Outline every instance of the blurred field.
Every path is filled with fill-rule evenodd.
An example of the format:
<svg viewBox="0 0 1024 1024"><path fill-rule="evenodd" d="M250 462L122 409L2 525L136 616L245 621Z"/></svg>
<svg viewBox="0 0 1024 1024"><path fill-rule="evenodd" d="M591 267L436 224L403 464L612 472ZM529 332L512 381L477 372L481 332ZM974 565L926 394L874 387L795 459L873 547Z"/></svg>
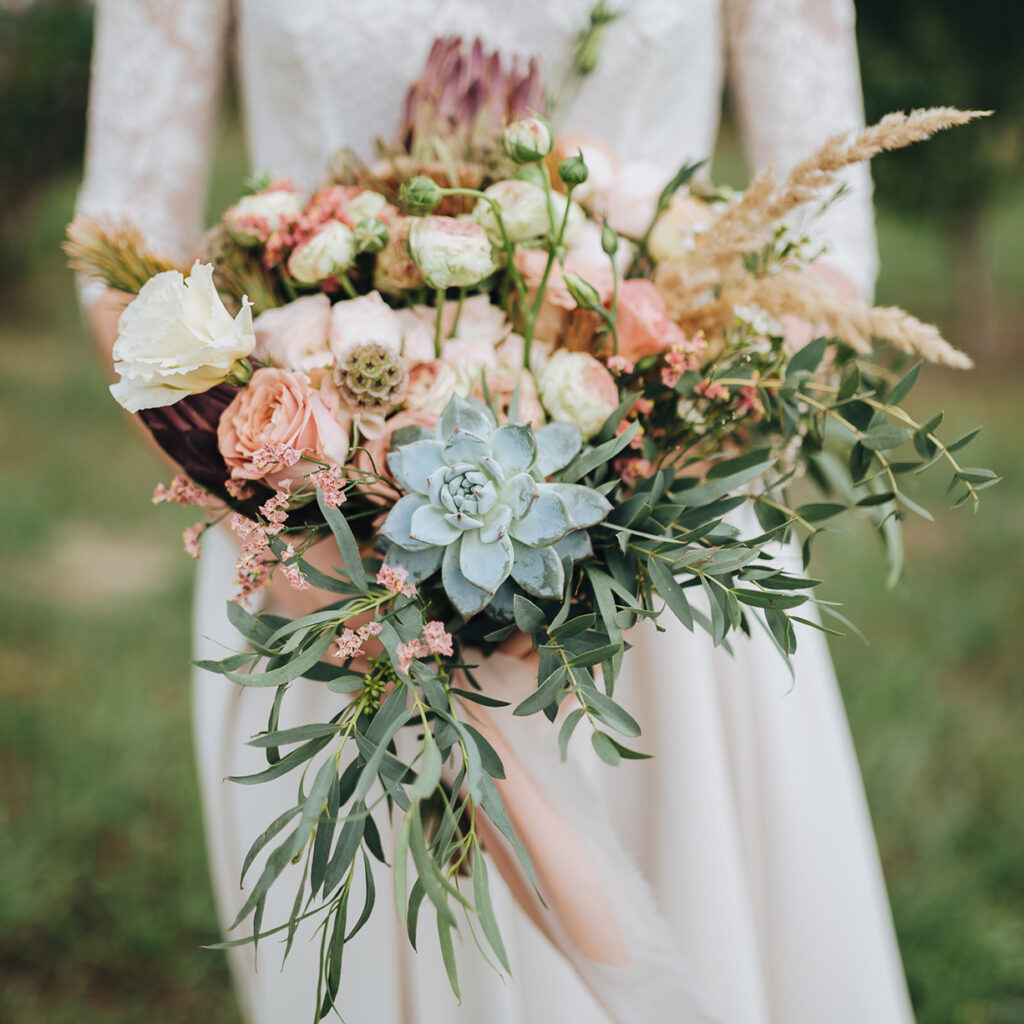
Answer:
<svg viewBox="0 0 1024 1024"><path fill-rule="evenodd" d="M177 536L192 520L185 512L150 505L151 486L168 474L148 455L109 396L81 324L58 248L76 182L66 178L22 212L24 272L5 284L0 342L0 424L2 428L0 514L7 553L0 600L0 1021L16 1024L104 1024L238 1021L222 957L198 947L215 937L190 751L187 676L190 564ZM938 521L908 523L908 577L894 592L885 591L882 557L865 533L853 549L837 536L819 550L830 591L872 642L844 639L833 645L880 840L905 962L921 1024L1008 1024L1024 1020L1024 685L1024 557L1024 471L1018 443L1021 380L1008 357L967 377L930 371L911 408L923 414L945 407L950 438L980 422L987 426L968 462L997 468L1007 480L985 494L981 515L947 511L938 480L925 493ZM949 319L949 248L928 226L883 217L881 300L900 300L922 315ZM1021 346L1024 195L991 214L989 247L996 270L1004 346ZM213 208L222 208L242 175L240 148L234 139L216 176Z"/></svg>

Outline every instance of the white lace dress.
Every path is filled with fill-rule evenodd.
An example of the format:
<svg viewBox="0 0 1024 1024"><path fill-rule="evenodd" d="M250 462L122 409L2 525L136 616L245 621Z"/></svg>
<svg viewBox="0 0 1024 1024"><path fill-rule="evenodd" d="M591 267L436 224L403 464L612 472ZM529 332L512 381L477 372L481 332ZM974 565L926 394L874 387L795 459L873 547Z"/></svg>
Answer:
<svg viewBox="0 0 1024 1024"><path fill-rule="evenodd" d="M460 949L462 1003L451 996L428 914L420 925L419 953L411 952L382 871L375 919L346 951L339 1007L348 1024L576 1024L716 1021L731 1024L906 1024L911 1014L859 774L825 644L814 631L801 636L794 683L767 638L736 642L733 657L673 625L664 633L638 629L617 691L643 725L653 760L607 769L583 746L561 768L547 722L509 728L508 739L566 840L567 855L589 857L603 902L629 950L624 966L607 966L589 959L553 900L538 908L547 938L527 919L493 870L496 906L513 968L512 981L493 972L467 938ZM197 237L221 85L235 61L253 166L315 184L328 154L344 143L369 156L372 137L393 132L405 86L419 71L433 36L455 32L552 65L586 17L591 0L520 0L515 4L458 0L100 0L93 72L86 176L79 211L130 217L156 242L184 255ZM712 151L727 73L752 162L785 165L805 154L830 132L855 128L862 116L850 0L634 0L609 32L600 68L581 93L568 127L605 139L622 152L670 165ZM222 780L260 768L260 754L243 742L266 725L269 696L199 672L195 681L195 738L214 888L222 918L230 919L243 897L236 881L244 853L254 836L294 799L294 779L247 789ZM273 939L262 946L257 971L249 948L229 954L239 997L248 1024L286 1024L312 1018L317 944L301 934L283 971ZM195 609L196 656L214 658L238 643L225 617L235 552L226 537L213 533L200 562ZM831 261L867 292L875 273L869 178L859 171L850 176L855 194L831 210L826 223ZM291 692L285 709L295 721L327 720L336 697L309 683ZM282 891L265 921L285 914L292 895ZM505 685L496 661L491 685Z"/></svg>

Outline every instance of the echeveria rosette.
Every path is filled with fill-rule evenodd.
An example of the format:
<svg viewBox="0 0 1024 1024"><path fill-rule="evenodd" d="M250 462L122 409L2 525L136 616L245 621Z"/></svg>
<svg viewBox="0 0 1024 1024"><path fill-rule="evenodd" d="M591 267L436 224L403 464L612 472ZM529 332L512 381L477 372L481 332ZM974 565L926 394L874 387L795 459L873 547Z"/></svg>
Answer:
<svg viewBox="0 0 1024 1024"><path fill-rule="evenodd" d="M528 424L499 425L486 405L474 399L454 396L442 413L433 437L398 446L388 456L389 469L406 494L395 504L382 525L381 534L393 544L386 557L389 564L403 565L417 583L440 571L443 588L457 611L466 619L483 610L509 578L534 597L555 599L562 596L566 576L555 544L603 520L613 506L598 491L580 484L548 483L545 478L568 464L583 445L579 427L569 424L550 424L535 432Z"/></svg>

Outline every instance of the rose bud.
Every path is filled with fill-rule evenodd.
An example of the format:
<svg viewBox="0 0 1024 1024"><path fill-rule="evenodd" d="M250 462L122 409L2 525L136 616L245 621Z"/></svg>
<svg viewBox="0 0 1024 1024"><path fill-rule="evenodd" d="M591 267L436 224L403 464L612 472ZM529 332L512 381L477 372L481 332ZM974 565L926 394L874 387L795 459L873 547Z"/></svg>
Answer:
<svg viewBox="0 0 1024 1024"><path fill-rule="evenodd" d="M619 246L619 236L609 225L606 220L602 226L600 239L601 241L601 247L605 254L612 258L616 253Z"/></svg>
<svg viewBox="0 0 1024 1024"><path fill-rule="evenodd" d="M352 230L338 221L329 221L307 240L294 250L288 260L288 272L294 280L302 284L314 285L343 272L352 264L356 253L356 241Z"/></svg>
<svg viewBox="0 0 1024 1024"><path fill-rule="evenodd" d="M578 275L571 272L563 272L563 279L570 294L577 304L584 309L595 310L603 307L598 290Z"/></svg>
<svg viewBox="0 0 1024 1024"><path fill-rule="evenodd" d="M583 184L587 179L589 172L581 152L567 158L558 165L558 174L561 180L568 186L573 187Z"/></svg>
<svg viewBox="0 0 1024 1024"><path fill-rule="evenodd" d="M509 157L520 163L532 163L548 155L553 147L553 136L551 128L547 121L538 117L518 119L507 126L503 136L504 149Z"/></svg>
<svg viewBox="0 0 1024 1024"><path fill-rule="evenodd" d="M354 230L354 237L358 253L376 253L383 249L388 240L389 234L387 226L375 217L368 217L359 221Z"/></svg>
<svg viewBox="0 0 1024 1024"><path fill-rule="evenodd" d="M409 212L421 216L429 215L439 204L442 198L441 188L434 180L422 174L401 185L400 195L401 201Z"/></svg>
<svg viewBox="0 0 1024 1024"><path fill-rule="evenodd" d="M485 196L498 204L508 240L512 244L542 239L551 235L551 220L549 216L548 197L544 189L527 181L510 179L495 183L485 190ZM485 229L494 246L501 247L504 241L493 207L486 199L480 199L474 209L472 218ZM567 243L585 222L585 215L575 203L571 203L565 238ZM559 193L554 193L550 196L556 232L561 223L568 199Z"/></svg>
<svg viewBox="0 0 1024 1024"><path fill-rule="evenodd" d="M252 246L264 243L273 232L283 227L296 218L303 211L303 200L299 193L284 189L277 189L244 196L223 215L223 221L237 242L244 246Z"/></svg>
<svg viewBox="0 0 1024 1024"><path fill-rule="evenodd" d="M493 273L496 268L487 234L482 227L470 221L446 217L430 216L414 222L409 231L409 252L428 285L437 289L475 285Z"/></svg>

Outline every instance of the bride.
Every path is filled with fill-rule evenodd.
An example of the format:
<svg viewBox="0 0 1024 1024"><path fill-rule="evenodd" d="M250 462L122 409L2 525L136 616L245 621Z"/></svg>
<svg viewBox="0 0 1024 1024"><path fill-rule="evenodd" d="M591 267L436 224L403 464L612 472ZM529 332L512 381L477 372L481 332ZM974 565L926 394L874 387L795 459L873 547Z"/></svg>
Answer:
<svg viewBox="0 0 1024 1024"><path fill-rule="evenodd" d="M816 631L801 636L793 680L766 637L736 638L732 657L668 619L667 633L638 627L617 691L644 728L651 759L608 770L582 749L560 767L549 728L532 735L532 719L489 723L508 770L504 798L539 870L543 903L520 879L500 845L491 844L493 896L513 971L511 980L491 970L466 937L460 950L461 1006L449 990L437 942L424 922L414 953L392 906L380 906L364 932L347 948L338 1009L350 1024L715 1022L738 1024L903 1024L912 1018L858 769L824 641ZM235 63L252 164L312 187L332 153L344 144L369 157L374 136L393 132L406 86L418 75L433 37L454 32L553 67L587 17L592 1L399 0L99 0L86 169L78 212L134 220L153 243L185 258L197 241L221 86ZM750 161L786 165L862 119L851 0L622 0L623 16L608 27L598 70L586 82L565 127L609 142L617 151L670 168L713 151L725 79L731 87ZM237 881L246 846L293 799L293 779L249 788L222 781L262 766L246 740L266 726L269 695L197 671L194 683L195 741L215 895L225 925L244 899ZM301 933L282 970L274 940L228 953L247 1024L280 1024L309 1018L316 989L317 946ZM830 248L824 275L835 288L867 293L876 272L868 174L851 174L852 193L821 222ZM195 606L195 657L216 658L239 641L224 616L236 554L229 535L209 531L200 564ZM296 720L317 721L337 697L312 683L288 695ZM86 291L94 332L108 355L115 333L117 301ZM514 659L497 657L486 670L495 691L518 685L525 675ZM290 897L279 891L267 906L266 924L286 916ZM382 872L379 901L391 890Z"/></svg>

